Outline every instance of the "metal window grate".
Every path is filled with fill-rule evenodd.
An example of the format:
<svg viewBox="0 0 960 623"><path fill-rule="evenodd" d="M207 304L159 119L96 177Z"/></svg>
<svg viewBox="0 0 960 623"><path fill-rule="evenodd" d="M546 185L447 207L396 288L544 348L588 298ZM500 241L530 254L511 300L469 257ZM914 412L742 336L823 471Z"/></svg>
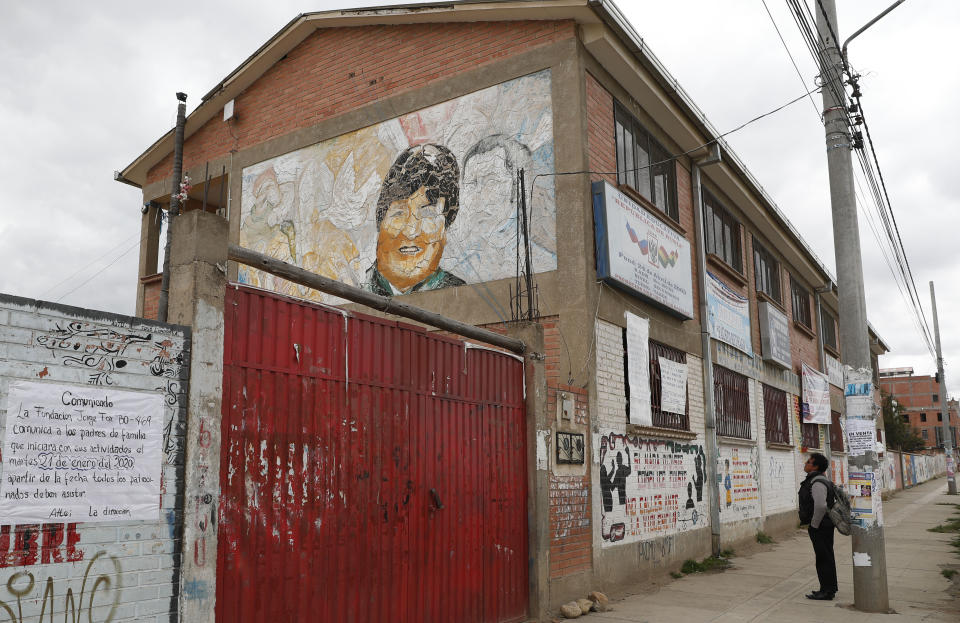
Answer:
<svg viewBox="0 0 960 623"><path fill-rule="evenodd" d="M749 393L747 377L720 366L714 366L714 386L715 408L717 419L717 430L719 435L747 439L751 439L750 424Z"/></svg>
<svg viewBox="0 0 960 623"><path fill-rule="evenodd" d="M785 392L763 384L764 415L765 419L765 438L767 442L788 444L790 439L789 432L789 423Z"/></svg>
<svg viewBox="0 0 960 623"><path fill-rule="evenodd" d="M820 448L819 425L808 423L801 423L802 435L802 445L807 448Z"/></svg>
<svg viewBox="0 0 960 623"><path fill-rule="evenodd" d="M654 426L680 430L689 430L689 399L688 401L684 413L672 413L661 410L661 373L659 361L660 357L680 363L686 363L686 352L672 348L654 341L649 340L649 357L652 421Z"/></svg>
<svg viewBox="0 0 960 623"><path fill-rule="evenodd" d="M843 433L840 420L840 413L836 411L831 411L831 417L832 421L830 429L830 446L832 451L840 452L844 452L844 444Z"/></svg>

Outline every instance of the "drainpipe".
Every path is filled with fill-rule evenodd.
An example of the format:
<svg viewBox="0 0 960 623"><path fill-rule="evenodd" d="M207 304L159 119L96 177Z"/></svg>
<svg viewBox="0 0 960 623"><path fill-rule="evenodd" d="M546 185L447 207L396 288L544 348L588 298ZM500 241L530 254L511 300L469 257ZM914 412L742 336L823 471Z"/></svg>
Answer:
<svg viewBox="0 0 960 623"><path fill-rule="evenodd" d="M705 236L702 213L701 167L721 162L721 154L719 146L714 143L709 154L693 162L691 171L692 177L692 192L694 204L694 218L697 238L697 271L703 364L703 375L706 446L706 476L708 484L708 502L710 510L711 540L712 554L718 557L720 553L720 512L717 474L718 448L711 348L711 339L706 291L706 269Z"/></svg>
<svg viewBox="0 0 960 623"><path fill-rule="evenodd" d="M820 295L831 290L833 285L831 281L822 286L814 289L815 296L816 320L818 339L819 365L822 372L826 372L826 363L824 347L822 319L821 308ZM827 424L824 446L825 455L828 461L828 466L832 464L830 462L832 455L831 451L830 428L831 424Z"/></svg>

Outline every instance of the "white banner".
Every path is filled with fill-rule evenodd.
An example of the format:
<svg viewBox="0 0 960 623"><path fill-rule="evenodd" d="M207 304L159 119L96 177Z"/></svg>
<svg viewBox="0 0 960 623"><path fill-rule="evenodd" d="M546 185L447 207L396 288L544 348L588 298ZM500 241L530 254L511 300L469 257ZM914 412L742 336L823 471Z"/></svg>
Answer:
<svg viewBox="0 0 960 623"><path fill-rule="evenodd" d="M160 485L162 462L163 396L114 389L101 386L73 386L23 381L10 383L6 406L6 426L2 457L3 471L0 483L0 522L13 524L55 522L84 522L159 519Z"/></svg>
<svg viewBox="0 0 960 623"><path fill-rule="evenodd" d="M825 358L827 371L830 384L842 389L844 382L843 377L843 367L840 361L826 354Z"/></svg>
<svg viewBox="0 0 960 623"><path fill-rule="evenodd" d="M630 405L629 422L633 424L644 426L652 426L652 420L650 400L649 365L649 320L633 314L629 312L625 312L627 328L627 345L628 385Z"/></svg>
<svg viewBox="0 0 960 623"><path fill-rule="evenodd" d="M708 321L712 338L726 343L751 356L752 355L749 300L734 290L708 271L706 282L706 295L708 307Z"/></svg>
<svg viewBox="0 0 960 623"><path fill-rule="evenodd" d="M847 419L846 423L847 449L850 456L863 456L866 452L874 450L875 438L875 426L873 420L863 419Z"/></svg>
<svg viewBox="0 0 960 623"><path fill-rule="evenodd" d="M686 410L687 386L687 377L688 371L686 363L680 363L662 357L658 357L659 362L661 382L661 399L660 410L666 412L680 414L684 414Z"/></svg>
<svg viewBox="0 0 960 623"><path fill-rule="evenodd" d="M846 410L845 414L848 421L855 419L875 419L873 395L872 373L869 369L854 370L851 366L844 366L844 393Z"/></svg>
<svg viewBox="0 0 960 623"><path fill-rule="evenodd" d="M802 363L802 414L804 423L831 424L831 416L829 390L829 382L827 376L804 363Z"/></svg>

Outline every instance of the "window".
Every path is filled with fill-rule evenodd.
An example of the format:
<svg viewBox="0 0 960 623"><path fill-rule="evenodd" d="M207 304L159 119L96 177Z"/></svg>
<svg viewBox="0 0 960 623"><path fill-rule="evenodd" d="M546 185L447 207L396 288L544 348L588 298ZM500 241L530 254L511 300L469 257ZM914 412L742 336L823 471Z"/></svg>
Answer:
<svg viewBox="0 0 960 623"><path fill-rule="evenodd" d="M922 412L918 415L920 415L920 420L921 422L925 422L927 421L927 417L925 413Z"/></svg>
<svg viewBox="0 0 960 623"><path fill-rule="evenodd" d="M788 418L785 392L763 384L763 396L766 442L789 444L789 437Z"/></svg>
<svg viewBox="0 0 960 623"><path fill-rule="evenodd" d="M812 330L810 306L810 296L808 291L791 276L791 294L793 317L794 321Z"/></svg>
<svg viewBox="0 0 960 623"><path fill-rule="evenodd" d="M754 267L755 287L758 292L763 292L776 302L781 303L781 286L780 279L779 264L767 250L753 237Z"/></svg>
<svg viewBox="0 0 960 623"><path fill-rule="evenodd" d="M661 374L659 358L662 357L680 363L686 363L686 353L651 340L649 344L649 356L652 422L654 426L682 430L689 430L689 400L683 413L673 413L661 410Z"/></svg>
<svg viewBox="0 0 960 623"><path fill-rule="evenodd" d="M819 425L817 424L805 423L801 423L802 435L802 445L807 448L820 448Z"/></svg>
<svg viewBox="0 0 960 623"><path fill-rule="evenodd" d="M840 418L840 413L836 411L831 411L830 442L831 450L839 452L844 452L844 438Z"/></svg>
<svg viewBox="0 0 960 623"><path fill-rule="evenodd" d="M678 211L676 197L675 163L671 154L646 131L634 117L618 104L615 108L615 134L617 161L617 183L630 186L673 220L678 222Z"/></svg>
<svg viewBox="0 0 960 623"><path fill-rule="evenodd" d="M747 377L720 366L714 366L714 388L715 410L717 417L717 431L719 435L747 439L751 438L750 423L749 395L747 381Z"/></svg>
<svg viewBox="0 0 960 623"><path fill-rule="evenodd" d="M942 413L938 413L937 416L937 421L939 422L943 422Z"/></svg>
<svg viewBox="0 0 960 623"><path fill-rule="evenodd" d="M705 252L714 254L739 273L743 274L741 253L740 224L710 193L704 190L702 195L705 244Z"/></svg>
<svg viewBox="0 0 960 623"><path fill-rule="evenodd" d="M939 395L937 394L932 394L932 402L934 403L938 403L939 401Z"/></svg>
<svg viewBox="0 0 960 623"><path fill-rule="evenodd" d="M928 432L929 433L928 429L922 429L921 434L923 439L926 440L927 440L929 436Z"/></svg>
<svg viewBox="0 0 960 623"><path fill-rule="evenodd" d="M828 311L821 306L821 329L823 340L825 346L833 349L835 352L839 352L837 340L836 321L834 316Z"/></svg>
<svg viewBox="0 0 960 623"><path fill-rule="evenodd" d="M908 423L909 424L910 419L908 414L904 414L902 417L904 423Z"/></svg>

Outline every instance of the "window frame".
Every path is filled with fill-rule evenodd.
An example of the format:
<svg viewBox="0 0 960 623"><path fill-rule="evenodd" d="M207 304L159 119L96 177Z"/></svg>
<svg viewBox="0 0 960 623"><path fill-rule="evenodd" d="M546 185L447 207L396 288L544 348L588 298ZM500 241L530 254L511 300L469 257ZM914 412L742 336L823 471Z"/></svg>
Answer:
<svg viewBox="0 0 960 623"><path fill-rule="evenodd" d="M749 385L748 377L722 366L714 365L714 408L716 413L717 433L721 436L744 439L752 439L752 430L750 414Z"/></svg>
<svg viewBox="0 0 960 623"><path fill-rule="evenodd" d="M616 100L614 106L614 135L618 185L628 186L676 224L679 224L679 220L677 180L675 159L672 155L635 116ZM631 147L628 151L628 141Z"/></svg>
<svg viewBox="0 0 960 623"><path fill-rule="evenodd" d="M704 248L707 253L715 256L741 276L744 274L743 263L742 225L724 205L709 191L704 187L701 191L701 195L704 241ZM719 234L716 229L717 225L721 226Z"/></svg>
<svg viewBox="0 0 960 623"><path fill-rule="evenodd" d="M790 445L790 438L789 415L787 405L787 392L762 383L765 427L765 439L767 443Z"/></svg>
<svg viewBox="0 0 960 623"><path fill-rule="evenodd" d="M831 451L841 452L845 452L844 437L843 431L840 419L841 416L839 412L831 410L831 426L829 430L830 436L830 443Z"/></svg>
<svg viewBox="0 0 960 623"><path fill-rule="evenodd" d="M839 353L839 346L837 338L837 321L835 316L826 307L821 305L821 316L820 320L824 346L829 349L832 349L835 353Z"/></svg>
<svg viewBox="0 0 960 623"><path fill-rule="evenodd" d="M809 331L813 330L812 324L811 299L809 290L805 287L791 274L790 278L791 292L791 309L794 322L805 328ZM805 313L798 313L799 307L798 298L803 298L805 302L804 309Z"/></svg>
<svg viewBox="0 0 960 623"><path fill-rule="evenodd" d="M775 302L782 305L782 281L779 261L763 246L755 236L751 236L752 240L754 271L754 285L757 292L761 292ZM765 288L761 282L761 276L769 284ZM760 269L761 265L764 269L762 276ZM775 289L770 287L775 285Z"/></svg>
<svg viewBox="0 0 960 623"><path fill-rule="evenodd" d="M687 364L686 352L648 338L649 377L651 397L650 403L653 427L684 431L690 431L689 404L689 383L687 390L686 408L683 414L662 411L661 407L662 393L659 357L662 356L675 362Z"/></svg>

